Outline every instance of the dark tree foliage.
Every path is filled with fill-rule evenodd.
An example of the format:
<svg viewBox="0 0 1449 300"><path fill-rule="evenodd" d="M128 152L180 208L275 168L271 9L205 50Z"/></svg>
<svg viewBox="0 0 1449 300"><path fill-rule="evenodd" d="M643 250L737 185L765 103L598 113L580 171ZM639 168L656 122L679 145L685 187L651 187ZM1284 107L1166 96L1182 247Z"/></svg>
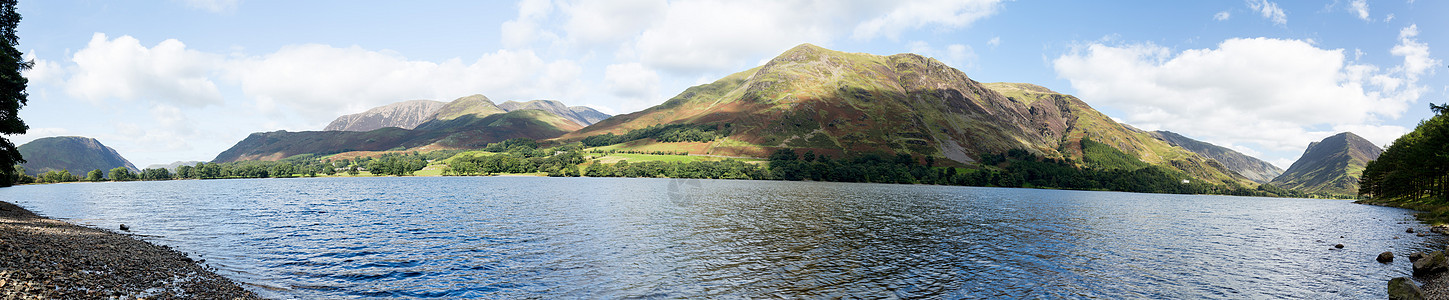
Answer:
<svg viewBox="0 0 1449 300"><path fill-rule="evenodd" d="M769 157L770 174L772 179L850 182L900 183L1005 187L1046 188L1189 194L1219 194L1261 196L1294 196L1298 195L1265 184L1256 188L1218 185L1199 182L1178 171L1144 163L1102 144L1084 140L1084 147L1089 147L1097 164L1087 163L1084 168L1070 161L1043 159L1025 150L1012 150L1005 153L982 155L982 168L932 167L930 158L924 166L911 156L900 154L890 157L874 154L867 154L849 158L836 159L820 156L813 161L802 160L793 149L779 149Z"/></svg>
<svg viewBox="0 0 1449 300"><path fill-rule="evenodd" d="M18 40L16 29L22 17L16 12L17 0L0 0L0 42L4 42L0 47L0 135L25 134L29 127L19 118L18 111L27 101L26 87L29 82L20 72L33 66L33 62L24 60L21 52L17 50ZM25 162L17 148L9 139L0 136L0 166L12 166ZM0 186L8 186L18 180L14 168L0 168Z"/></svg>
<svg viewBox="0 0 1449 300"><path fill-rule="evenodd" d="M580 141L586 147L598 147L628 142L641 139L652 138L661 142L707 142L730 134L730 125L698 124L671 124L665 125L661 124L633 130L623 135L616 135L612 133L587 137Z"/></svg>
<svg viewBox="0 0 1449 300"><path fill-rule="evenodd" d="M1448 105L1438 105L1430 104L1436 115L1420 123L1413 131L1398 138L1376 160L1368 162L1360 179L1359 195L1375 199L1402 202L1413 202L1438 206L1449 205L1449 116L1443 108Z"/></svg>

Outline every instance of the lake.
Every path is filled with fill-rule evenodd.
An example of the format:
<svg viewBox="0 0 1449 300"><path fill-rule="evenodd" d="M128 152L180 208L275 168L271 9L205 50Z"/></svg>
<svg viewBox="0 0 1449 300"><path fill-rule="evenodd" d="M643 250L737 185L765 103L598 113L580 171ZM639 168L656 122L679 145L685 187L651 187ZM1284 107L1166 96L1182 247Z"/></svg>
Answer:
<svg viewBox="0 0 1449 300"><path fill-rule="evenodd" d="M1443 236L1419 237L1404 231L1409 226L1426 233L1407 210L1354 204L1349 201L849 183L660 179L503 177L392 177L388 178L321 178L53 184L0 188L0 198L46 216L110 230L126 223L146 241L178 248L263 296L273 298L838 298L1384 298L1386 280L1411 273L1406 254L1445 243ZM1373 262L1381 251L1393 251L1401 258L1389 265Z"/></svg>

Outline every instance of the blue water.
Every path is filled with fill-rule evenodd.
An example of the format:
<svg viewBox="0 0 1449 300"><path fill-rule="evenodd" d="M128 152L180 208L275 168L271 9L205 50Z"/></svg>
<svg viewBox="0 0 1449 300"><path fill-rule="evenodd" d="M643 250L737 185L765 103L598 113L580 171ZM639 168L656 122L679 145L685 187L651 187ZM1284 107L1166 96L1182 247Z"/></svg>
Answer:
<svg viewBox="0 0 1449 300"><path fill-rule="evenodd" d="M1407 210L1353 204L1347 201L871 184L713 180L500 177L411 177L226 180L33 185L0 189L0 198L47 216L111 230L124 223L145 240L178 248L263 296L274 298L701 298L1203 298L1383 298L1386 280L1410 274L1407 259L1379 265L1373 259L1382 250L1405 254L1445 243L1442 237L1418 237L1403 230L1417 225Z"/></svg>

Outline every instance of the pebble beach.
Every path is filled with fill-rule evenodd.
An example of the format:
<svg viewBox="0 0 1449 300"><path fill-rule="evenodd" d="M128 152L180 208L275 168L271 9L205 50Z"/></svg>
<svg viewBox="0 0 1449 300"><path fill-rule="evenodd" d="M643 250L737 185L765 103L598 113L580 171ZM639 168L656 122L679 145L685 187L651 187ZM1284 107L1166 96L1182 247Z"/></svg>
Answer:
<svg viewBox="0 0 1449 300"><path fill-rule="evenodd" d="M81 226L42 217L11 203L0 202L0 298L9 299L261 299L234 282L209 270L199 262L178 251L146 242L125 234Z"/></svg>

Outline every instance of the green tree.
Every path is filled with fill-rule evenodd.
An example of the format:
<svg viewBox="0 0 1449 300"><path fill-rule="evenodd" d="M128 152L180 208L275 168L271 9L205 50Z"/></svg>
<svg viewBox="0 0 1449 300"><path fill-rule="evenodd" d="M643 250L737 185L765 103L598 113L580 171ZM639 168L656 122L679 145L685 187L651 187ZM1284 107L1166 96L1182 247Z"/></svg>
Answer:
<svg viewBox="0 0 1449 300"><path fill-rule="evenodd" d="M112 181L131 181L137 179L135 174L127 168L123 167L118 167L110 170L109 172L109 176Z"/></svg>
<svg viewBox="0 0 1449 300"><path fill-rule="evenodd" d="M104 171L99 169L95 169L87 173L86 180L89 181L101 181L105 180L104 175Z"/></svg>
<svg viewBox="0 0 1449 300"><path fill-rule="evenodd" d="M2 135L25 134L29 127L19 118L18 110L26 104L28 95L26 91L28 81L20 72L33 66L33 62L24 60L21 52L17 50L18 40L16 29L22 17L16 12L17 0L0 0L0 42L4 43L0 47L0 166L12 166L25 162L16 145ZM0 186L8 186L17 181L13 168L0 168Z"/></svg>

